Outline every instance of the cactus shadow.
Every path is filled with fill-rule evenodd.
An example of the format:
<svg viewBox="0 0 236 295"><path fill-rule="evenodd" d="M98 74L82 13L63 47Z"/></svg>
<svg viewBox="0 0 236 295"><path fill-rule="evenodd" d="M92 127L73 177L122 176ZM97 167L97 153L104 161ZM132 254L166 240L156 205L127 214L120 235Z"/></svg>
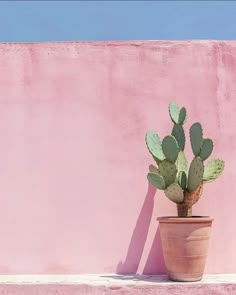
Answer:
<svg viewBox="0 0 236 295"><path fill-rule="evenodd" d="M148 233L149 228L152 216L154 205L154 198L156 190L152 185L148 184L148 190L134 229L131 238L126 257L124 262L119 262L116 269L116 274L136 274L141 260L145 244L147 239ZM163 269L163 258L160 237L159 229L158 228L155 237L143 271L143 274L164 273Z"/></svg>

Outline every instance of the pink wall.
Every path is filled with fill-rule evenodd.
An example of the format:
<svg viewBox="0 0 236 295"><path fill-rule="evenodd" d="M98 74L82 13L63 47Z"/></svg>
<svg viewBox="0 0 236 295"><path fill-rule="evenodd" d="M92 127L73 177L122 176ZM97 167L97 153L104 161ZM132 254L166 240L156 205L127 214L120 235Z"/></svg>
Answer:
<svg viewBox="0 0 236 295"><path fill-rule="evenodd" d="M146 178L147 169L152 160L147 151L144 140L145 132L149 129L156 129L163 137L172 127L167 111L168 103L173 100L187 107L190 115L186 128L198 119L205 127L205 135L215 139L214 155L226 159L225 172L219 180L205 187L203 197L194 208L194 214L215 216L207 266L207 273L236 273L236 233L235 229L236 187L235 176L236 158L233 151L236 146L236 103L236 42L152 42L47 43L43 44L0 44L0 234L0 273L93 273L116 272L162 273L164 269L156 216L175 214L175 206L159 192L148 186Z"/></svg>

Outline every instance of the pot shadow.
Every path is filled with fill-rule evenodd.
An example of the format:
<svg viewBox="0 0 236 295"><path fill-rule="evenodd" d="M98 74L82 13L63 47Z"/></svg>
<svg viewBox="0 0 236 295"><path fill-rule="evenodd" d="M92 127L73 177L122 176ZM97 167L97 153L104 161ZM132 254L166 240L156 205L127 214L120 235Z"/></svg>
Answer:
<svg viewBox="0 0 236 295"><path fill-rule="evenodd" d="M148 257L145 265L143 270L143 274L146 275L151 275L155 274L162 275L166 274L166 269L164 260L162 247L160 235L160 231L159 226L158 226Z"/></svg>
<svg viewBox="0 0 236 295"><path fill-rule="evenodd" d="M116 269L116 274L136 274L141 260L145 244L147 239L148 233L149 228L152 216L154 205L154 197L157 190L150 184L148 184L148 191L145 198L143 205L136 223L130 242L125 260L119 263ZM160 233L158 227L152 244L151 249L144 267L143 274L161 274L165 273L165 269L160 238Z"/></svg>
<svg viewBox="0 0 236 295"><path fill-rule="evenodd" d="M104 278L126 281L138 282L138 281L158 283L167 284L175 284L177 283L170 280L169 279L167 275L140 275L136 274L130 275L132 274L125 275L118 274L114 275L102 275L99 277ZM178 282L179 284L182 282ZM186 284L186 282L183 283Z"/></svg>

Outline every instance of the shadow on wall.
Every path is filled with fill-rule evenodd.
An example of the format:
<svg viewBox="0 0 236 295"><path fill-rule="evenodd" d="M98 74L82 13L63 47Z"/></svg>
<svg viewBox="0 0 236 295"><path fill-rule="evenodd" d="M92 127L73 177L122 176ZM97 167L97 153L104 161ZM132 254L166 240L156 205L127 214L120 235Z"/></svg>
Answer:
<svg viewBox="0 0 236 295"><path fill-rule="evenodd" d="M141 260L144 248L146 241L151 220L154 206L154 198L156 190L153 186L149 184L147 193L141 210L134 230L131 239L125 260L124 262L120 262L117 267L116 272L118 274L136 274ZM143 274L161 274L165 273L165 266L162 251L159 228L158 227L153 241L152 246L143 270Z"/></svg>

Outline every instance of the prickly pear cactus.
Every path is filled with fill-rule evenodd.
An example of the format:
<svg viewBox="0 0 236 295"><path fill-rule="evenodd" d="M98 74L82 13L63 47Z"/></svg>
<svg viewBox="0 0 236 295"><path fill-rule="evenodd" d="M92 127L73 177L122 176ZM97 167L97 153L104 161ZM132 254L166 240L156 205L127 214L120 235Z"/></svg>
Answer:
<svg viewBox="0 0 236 295"><path fill-rule="evenodd" d="M178 182L181 187L184 191L186 190L187 182L187 176L185 172L183 171L179 171L178 176Z"/></svg>
<svg viewBox="0 0 236 295"><path fill-rule="evenodd" d="M203 184L201 183L198 187L197 189L192 192L190 192L186 191L184 198L184 201L181 203L177 204L178 215L179 217L183 217L192 216L192 206L200 199L203 189Z"/></svg>
<svg viewBox="0 0 236 295"><path fill-rule="evenodd" d="M204 139L202 126L198 122L193 124L190 129L190 141L194 157L188 169L188 162L184 153L185 143L185 135L183 125L187 119L187 113L184 107L180 108L176 103L172 102L169 106L169 112L171 119L174 124L170 135L167 135L162 142L157 134L152 131L147 132L146 137L146 142L148 149L159 167L150 164L147 177L149 182L156 188L164 191L166 197L177 204L178 216L183 217L192 216L192 207L199 199L203 190L203 184L210 182L218 178L221 174L224 168L224 161L219 159L214 159L208 162L209 163L204 167L204 162L212 154L213 148L213 144L212 140L208 138Z"/></svg>
<svg viewBox="0 0 236 295"><path fill-rule="evenodd" d="M154 173L159 174L159 171L157 167L153 165L149 165L149 171L150 173Z"/></svg>
<svg viewBox="0 0 236 295"><path fill-rule="evenodd" d="M172 201L178 204L178 203L182 203L184 199L184 196L182 188L176 183L173 183L167 187L164 192L167 197Z"/></svg>
<svg viewBox="0 0 236 295"><path fill-rule="evenodd" d="M186 193L186 197L185 199L188 206L190 208L200 199L203 189L203 183L201 182L197 188L193 191L191 192L187 191Z"/></svg>
<svg viewBox="0 0 236 295"><path fill-rule="evenodd" d="M149 151L151 153L155 160L160 161L164 160L165 157L162 150L162 146L161 141L158 135L153 131L148 131L146 134L146 144Z"/></svg>
<svg viewBox="0 0 236 295"><path fill-rule="evenodd" d="M203 133L201 124L197 122L192 125L190 129L190 138L192 150L194 155L197 156L198 156L201 150L203 141Z"/></svg>
<svg viewBox="0 0 236 295"><path fill-rule="evenodd" d="M220 176L223 171L224 167L224 161L219 159L213 159L206 165L203 176L203 183L210 182L216 179Z"/></svg>
<svg viewBox="0 0 236 295"><path fill-rule="evenodd" d="M178 155L178 157L176 161L176 166L178 171L184 171L187 175L188 169L188 162L186 157L183 151L180 151Z"/></svg>
<svg viewBox="0 0 236 295"><path fill-rule="evenodd" d="M201 150L199 156L203 161L207 159L211 154L213 150L213 141L210 139L204 139L203 141Z"/></svg>
<svg viewBox="0 0 236 295"><path fill-rule="evenodd" d="M184 124L186 122L187 118L187 112L185 107L184 107L180 109L179 114L178 123L180 124Z"/></svg>
<svg viewBox="0 0 236 295"><path fill-rule="evenodd" d="M192 161L190 165L188 176L188 183L187 187L189 192L191 192L195 190L199 186L203 179L204 167L203 162L200 157L195 157Z"/></svg>
<svg viewBox="0 0 236 295"><path fill-rule="evenodd" d="M179 105L178 107L177 103L173 102L171 104L170 102L169 109L169 113L171 118L173 122L173 123L178 124L179 120Z"/></svg>
<svg viewBox="0 0 236 295"><path fill-rule="evenodd" d="M165 188L165 183L164 179L161 175L154 173L148 173L147 177L150 183L155 187L161 190L164 190Z"/></svg>
<svg viewBox="0 0 236 295"><path fill-rule="evenodd" d="M183 127L181 124L174 124L174 126L172 130L172 136L174 136L178 144L179 148L179 149L183 151L185 147L185 135Z"/></svg>
<svg viewBox="0 0 236 295"><path fill-rule="evenodd" d="M184 107L180 109L179 108L178 104L174 102L171 102L169 105L169 113L172 121L176 124L184 124L187 118L187 113L185 108Z"/></svg>
<svg viewBox="0 0 236 295"><path fill-rule="evenodd" d="M178 144L175 138L176 137L170 136L166 136L163 140L162 145L162 149L165 156L167 160L173 163L175 162L178 156L179 150Z"/></svg>
<svg viewBox="0 0 236 295"><path fill-rule="evenodd" d="M159 165L159 172L160 174L163 178L165 182L166 187L167 187L171 184L175 182L177 171L176 165L174 163L167 161L169 160L163 160Z"/></svg>

